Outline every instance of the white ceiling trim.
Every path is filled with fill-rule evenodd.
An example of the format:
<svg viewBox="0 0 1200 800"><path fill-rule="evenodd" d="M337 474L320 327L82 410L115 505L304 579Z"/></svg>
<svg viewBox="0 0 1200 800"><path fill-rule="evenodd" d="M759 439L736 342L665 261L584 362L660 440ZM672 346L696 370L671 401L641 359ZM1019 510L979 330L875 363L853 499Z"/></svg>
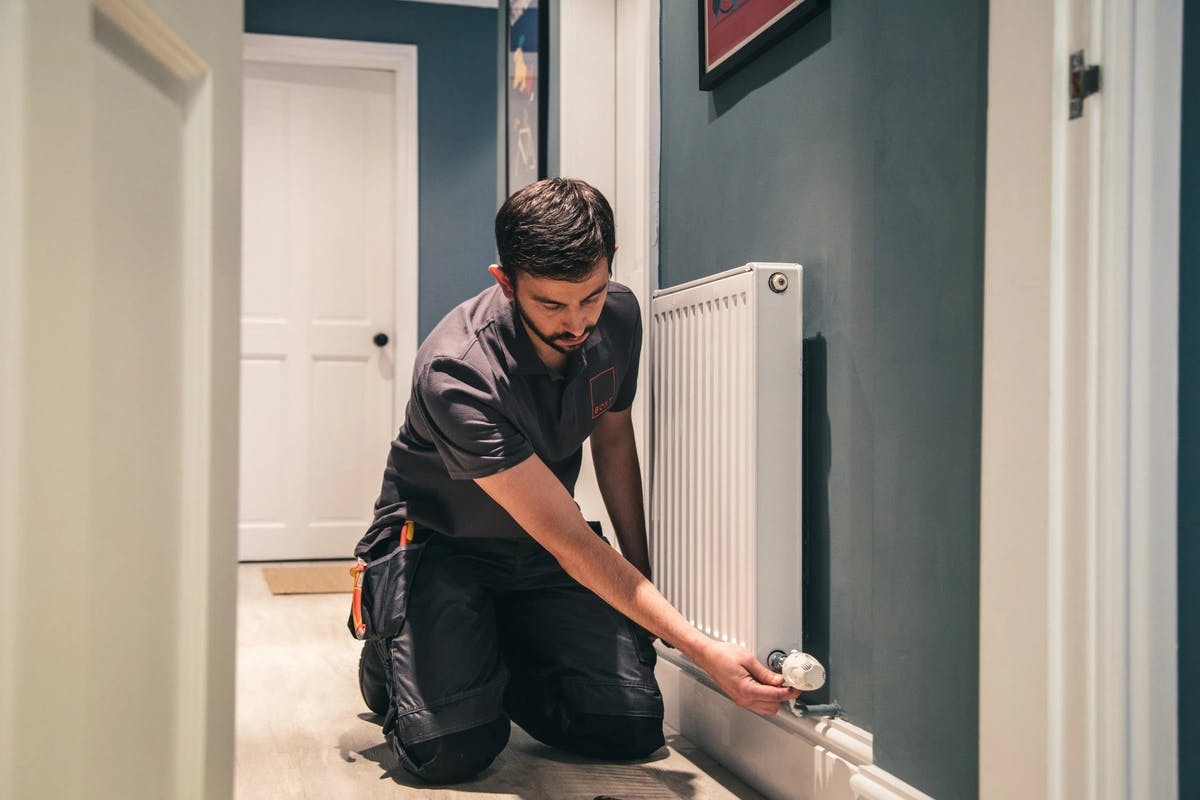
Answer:
<svg viewBox="0 0 1200 800"><path fill-rule="evenodd" d="M486 8L498 8L498 0L395 0L398 2L418 2L435 3Z"/></svg>

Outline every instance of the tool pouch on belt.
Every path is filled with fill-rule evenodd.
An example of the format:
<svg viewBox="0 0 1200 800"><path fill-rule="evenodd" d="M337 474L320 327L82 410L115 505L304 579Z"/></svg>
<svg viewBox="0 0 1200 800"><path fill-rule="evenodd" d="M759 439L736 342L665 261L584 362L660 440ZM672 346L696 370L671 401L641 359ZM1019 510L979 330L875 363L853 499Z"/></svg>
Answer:
<svg viewBox="0 0 1200 800"><path fill-rule="evenodd" d="M413 524L409 520L401 529L389 528L373 533L356 547L357 563L351 570L355 583L348 625L351 634L359 639L393 638L400 633L405 619L408 599L415 573L426 542L413 542Z"/></svg>

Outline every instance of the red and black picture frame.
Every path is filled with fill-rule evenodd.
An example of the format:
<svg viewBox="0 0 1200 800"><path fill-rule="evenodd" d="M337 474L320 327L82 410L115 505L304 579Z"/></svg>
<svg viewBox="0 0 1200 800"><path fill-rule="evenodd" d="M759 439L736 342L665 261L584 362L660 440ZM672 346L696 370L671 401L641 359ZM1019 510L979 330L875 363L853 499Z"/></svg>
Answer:
<svg viewBox="0 0 1200 800"><path fill-rule="evenodd" d="M828 7L829 0L699 0L699 82L701 90L710 90L762 52L807 22Z"/></svg>

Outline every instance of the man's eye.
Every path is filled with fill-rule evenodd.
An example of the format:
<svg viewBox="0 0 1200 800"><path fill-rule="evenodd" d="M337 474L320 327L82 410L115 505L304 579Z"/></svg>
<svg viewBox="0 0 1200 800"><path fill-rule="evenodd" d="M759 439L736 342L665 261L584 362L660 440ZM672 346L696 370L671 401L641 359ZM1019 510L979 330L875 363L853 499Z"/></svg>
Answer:
<svg viewBox="0 0 1200 800"><path fill-rule="evenodd" d="M553 304L547 303L542 305L546 310L551 311L557 311L562 310L563 306L559 304Z"/></svg>
<svg viewBox="0 0 1200 800"><path fill-rule="evenodd" d="M584 305L594 305L599 301L600 297L599 295L587 298L584 302Z"/></svg>

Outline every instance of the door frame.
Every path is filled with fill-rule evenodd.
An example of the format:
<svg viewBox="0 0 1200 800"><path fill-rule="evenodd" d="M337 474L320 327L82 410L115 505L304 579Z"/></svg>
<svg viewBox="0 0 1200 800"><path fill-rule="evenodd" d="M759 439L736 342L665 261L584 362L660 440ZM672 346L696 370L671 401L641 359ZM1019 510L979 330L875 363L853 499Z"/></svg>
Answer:
<svg viewBox="0 0 1200 800"><path fill-rule="evenodd" d="M8 610L0 615L0 789L12 787L17 736L15 699L19 634L17 622L9 616L18 606L21 558L18 535L20 488L20 449L22 429L23 316L25 240L24 221L26 185L26 172L21 159L0 157L0 608ZM25 49L26 11L22 2L0 2L0 153L24 154L26 127Z"/></svg>
<svg viewBox="0 0 1200 800"><path fill-rule="evenodd" d="M641 299L643 339L640 367L642 389L635 400L633 414L636 437L642 457L643 494L649 510L651 464L650 355L652 351L651 298L658 287L659 255L658 251L661 85L660 68L660 6L640 0L616 0L615 45L616 84L615 89L615 200L619 216L618 230L622 230L622 277Z"/></svg>
<svg viewBox="0 0 1200 800"><path fill-rule="evenodd" d="M404 417L411 389L407 376L418 350L419 240L419 198L418 49L416 45L259 34L244 34L243 61L382 70L394 73L395 133L395 255L393 337L395 371L393 397L393 430Z"/></svg>
<svg viewBox="0 0 1200 800"><path fill-rule="evenodd" d="M653 291L658 288L658 191L660 143L659 6L642 0L566 0L554 7L555 55L551 108L558 118L559 139L557 175L586 179L604 193L613 204L620 251L614 263L614 278L631 287L640 301L643 326L643 340L640 367L640 388L631 411L642 464L643 492L649 509L650 439L649 399L650 303ZM615 112L599 124L593 111L597 108L613 108Z"/></svg>
<svg viewBox="0 0 1200 800"><path fill-rule="evenodd" d="M1087 61L1102 64L1102 91L1084 103L1092 145L1088 198L1071 198L1067 185L1066 125L1067 97L1069 0L1045 4L1032 1L990 4L980 546L980 797L1063 797L1069 776L1090 776L1089 797L1177 797L1176 531L1180 114L1182 2L1178 1L1093 0ZM1090 327L1085 341L1074 345L1066 335L1065 203L1087 202L1089 224L1087 276ZM1083 658L1069 658L1064 609L1081 609L1087 622ZM1065 446L1065 420L1087 414L1086 456ZM1071 484L1084 486L1086 512L1072 517L1065 494ZM1074 710L1062 699L1064 686L1085 686L1088 708ZM1065 563L1061 554L1081 547L1089 554L1085 564ZM1070 396L1086 396L1086 408L1071 407ZM1031 713L1012 714L1014 700Z"/></svg>
<svg viewBox="0 0 1200 800"><path fill-rule="evenodd" d="M236 460L236 436L216 420L236 419L237 370L234 339L223 335L237 324L235 286L239 267L235 243L240 198L222 178L237 168L240 143L240 68L228 47L240 30L240 7L226 1L177 28L142 0L7 0L0 5L0 150L13 158L0 157L0 347L0 608L0 794L22 796L35 792L75 796L114 785L111 774L84 773L100 726L113 741L148 724L161 728L160 747L141 756L174 786L176 795L219 797L232 782L232 752L222 746L232 732L234 631L232 562L224 558L234 537L236 486L227 465ZM179 471L179 520L168 520L165 531L178 538L177 558L148 568L175 578L172 591L158 605L160 622L140 638L145 649L175 654L174 692L112 720L84 713L104 687L79 677L119 666L118 657L94 646L114 623L106 618L88 619L91 606L114 595L89 558L105 532L90 515L96 467L93 454L95 359L89 339L110 310L96 305L93 196L93 64L97 20L114 29L140 60L134 72L163 71L180 88L182 192L180 277L187 302L178 323L179 358L162 366L162 380L178 382L179 461L163 468ZM70 770L40 752L49 736L78 756ZM62 503L62 453L71 453L72 503ZM71 662L37 657L63 640L75 643ZM46 532L53 534L54 582L46 588Z"/></svg>

